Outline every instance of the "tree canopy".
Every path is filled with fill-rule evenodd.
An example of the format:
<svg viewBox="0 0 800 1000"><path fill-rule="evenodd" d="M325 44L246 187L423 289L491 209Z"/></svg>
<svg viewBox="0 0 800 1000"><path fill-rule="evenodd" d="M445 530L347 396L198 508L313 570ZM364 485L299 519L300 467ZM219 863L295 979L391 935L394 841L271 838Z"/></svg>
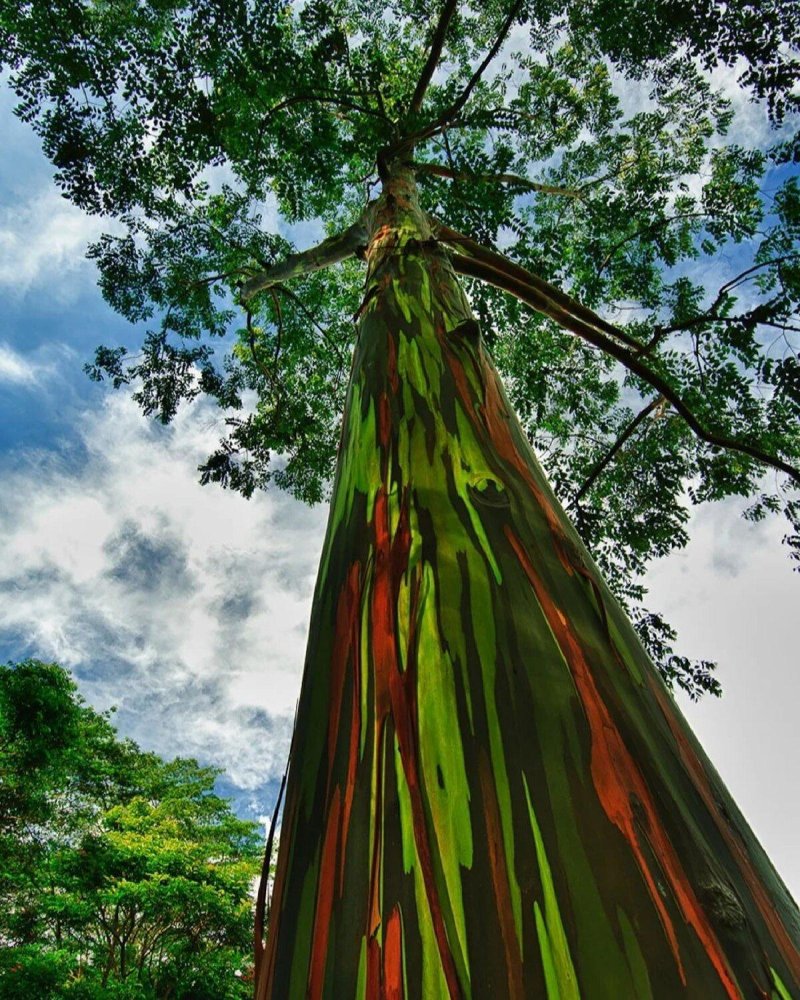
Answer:
<svg viewBox="0 0 800 1000"><path fill-rule="evenodd" d="M710 663L675 655L671 626L644 607L640 575L650 560L685 544L691 505L733 496L750 498L744 515L754 520L782 511L790 524L785 539L796 557L800 548L800 362L797 357L800 208L797 137L790 128L798 110L796 17L792 2L657 2L625 4L539 0L439 4L432 24L430 4L412 0L321 0L298 4L228 0L107 0L3 1L0 55L19 100L17 113L38 131L66 198L114 220L110 232L91 248L107 302L148 331L138 354L118 345L98 350L91 374L133 388L144 411L169 422L182 401L206 392L220 403L228 431L200 475L248 495L271 482L312 503L324 498L331 482L362 280L357 226L390 162L412 164L436 239L449 247L513 402L558 494L665 676L695 695L719 689ZM709 73L726 68L778 129L771 144L728 141L734 110ZM341 260L336 268L290 267L295 249L275 215L307 238L330 237L321 261Z"/></svg>
<svg viewBox="0 0 800 1000"><path fill-rule="evenodd" d="M84 703L68 673L58 666L33 660L0 667L0 938L0 994L8 1000L112 997L127 1000L158 998L226 1000L250 996L247 974L251 967L252 886L259 867L260 840L256 824L237 819L213 790L217 772L188 759L163 760L118 737L107 713L98 713Z"/></svg>

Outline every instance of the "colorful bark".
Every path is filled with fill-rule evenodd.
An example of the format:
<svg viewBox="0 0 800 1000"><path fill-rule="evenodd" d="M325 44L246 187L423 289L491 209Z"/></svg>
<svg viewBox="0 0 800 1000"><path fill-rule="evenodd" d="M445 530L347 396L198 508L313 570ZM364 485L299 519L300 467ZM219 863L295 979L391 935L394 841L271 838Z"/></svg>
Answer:
<svg viewBox="0 0 800 1000"><path fill-rule="evenodd" d="M688 728L549 489L500 385L452 268L416 206L412 179L400 173L388 183L377 209L335 488L314 603L266 951L257 984L257 1000L293 998L592 998L800 998L800 915Z"/></svg>

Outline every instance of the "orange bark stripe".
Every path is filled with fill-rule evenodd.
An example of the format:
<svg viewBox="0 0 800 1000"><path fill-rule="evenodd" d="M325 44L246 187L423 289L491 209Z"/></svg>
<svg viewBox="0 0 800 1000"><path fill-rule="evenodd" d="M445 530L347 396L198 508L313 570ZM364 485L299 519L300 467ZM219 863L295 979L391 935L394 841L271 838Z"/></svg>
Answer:
<svg viewBox="0 0 800 1000"><path fill-rule="evenodd" d="M342 813L340 872L339 895L343 894L346 851L346 846L355 787L359 756L361 717L361 687L359 629L358 616L355 615L352 624L351 651L353 678L353 692L351 704L350 741L346 783Z"/></svg>
<svg viewBox="0 0 800 1000"><path fill-rule="evenodd" d="M781 955L796 981L800 983L800 953L791 938L758 876L754 870L741 840L732 833L720 811L701 762L666 703L666 695L651 678L650 685L678 747L682 759L709 813L736 860L740 870L773 940L780 950Z"/></svg>
<svg viewBox="0 0 800 1000"><path fill-rule="evenodd" d="M316 910L315 914L307 994L308 1000L319 1000L322 994L328 951L328 940L333 900L340 807L340 792L337 786L333 794L323 843L318 880Z"/></svg>
<svg viewBox="0 0 800 1000"><path fill-rule="evenodd" d="M430 913L443 971L451 998L457 1000L461 995L456 969L449 945L436 883L420 786L415 734L416 730L416 715L414 709L416 693L414 671L402 674L397 647L396 604L400 581L407 568L411 539L406 496L402 505L395 537L391 537L386 493L383 486L376 496L374 516L375 544L375 568L371 614L372 645L375 679L376 719L381 723L390 712L398 741L401 759L412 808L412 820L415 843ZM370 930L374 932L379 913L376 896L373 891L372 924Z"/></svg>
<svg viewBox="0 0 800 1000"><path fill-rule="evenodd" d="M559 519L548 497L536 481L527 463L521 455L510 432L509 418L501 398L496 377L490 366L481 361L481 381L484 387L484 396L482 412L483 424L481 428L472 400L472 395L463 366L448 347L447 342L443 340L445 351L455 383L467 414L478 431L485 430L491 442L490 452L495 451L499 456L516 470L536 498L538 506L544 515L551 533L559 560L567 573L571 575L574 571L573 561L570 557L567 537Z"/></svg>
<svg viewBox="0 0 800 1000"><path fill-rule="evenodd" d="M741 995L714 933L682 868L680 861L661 824L649 790L638 768L626 747L599 693L579 642L570 630L566 618L550 597L521 544L507 525L506 534L532 587L569 666L584 708L591 732L591 772L600 801L606 814L630 844L670 943L682 980L686 982L674 928L638 841L630 794L635 794L647 816L650 842L663 867L685 920L693 927L731 1000L741 1000Z"/></svg>
<svg viewBox="0 0 800 1000"><path fill-rule="evenodd" d="M483 750L479 758L479 775L487 829L489 858L494 890L497 916L499 920L505 954L508 994L509 1000L524 1000L521 959L514 923L506 859L503 845L501 823L491 767Z"/></svg>
<svg viewBox="0 0 800 1000"><path fill-rule="evenodd" d="M355 561L351 566L339 597L337 607L334 644L331 659L330 682L330 708L328 728L328 783L326 799L330 793L330 783L339 729L341 706L344 688L345 673L348 656L358 646L354 641L354 625L357 621L360 601L360 563Z"/></svg>
<svg viewBox="0 0 800 1000"><path fill-rule="evenodd" d="M396 904L386 924L383 952L383 994L386 1000L404 1000L405 994L403 978L402 937L402 925L399 908Z"/></svg>

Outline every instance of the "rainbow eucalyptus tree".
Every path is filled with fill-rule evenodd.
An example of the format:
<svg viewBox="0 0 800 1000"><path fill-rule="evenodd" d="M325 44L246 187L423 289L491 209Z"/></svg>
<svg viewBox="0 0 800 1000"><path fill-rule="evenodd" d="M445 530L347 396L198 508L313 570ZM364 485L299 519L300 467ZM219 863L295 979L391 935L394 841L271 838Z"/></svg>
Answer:
<svg viewBox="0 0 800 1000"><path fill-rule="evenodd" d="M643 607L639 574L650 558L684 545L689 505L734 496L750 498L747 517L786 514L790 549L798 551L800 200L790 122L797 110L791 5L668 1L621 6L598 0L443 0L434 12L420 0L321 0L294 5L263 0L40 0L4 6L2 47L21 114L40 134L67 197L117 222L92 249L107 301L129 319L151 325L140 354L100 348L91 373L131 387L144 410L168 422L181 401L207 392L224 408L228 434L202 467L202 477L249 493L272 482L313 503L330 491L331 511L314 602L266 939L255 929L257 998L772 998L800 998L800 914L679 713L664 680L697 694L718 689L710 664L675 653L670 625ZM721 66L781 129L764 149L725 140L734 116L709 75Z"/></svg>

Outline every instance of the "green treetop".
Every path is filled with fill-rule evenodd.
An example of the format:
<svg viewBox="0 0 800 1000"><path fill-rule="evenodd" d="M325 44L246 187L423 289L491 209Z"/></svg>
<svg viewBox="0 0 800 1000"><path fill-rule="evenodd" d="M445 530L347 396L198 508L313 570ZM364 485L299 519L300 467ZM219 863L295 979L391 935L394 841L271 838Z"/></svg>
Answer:
<svg viewBox="0 0 800 1000"><path fill-rule="evenodd" d="M99 714L84 703L68 674L57 665L31 661L0 668L0 964L0 995L8 1000L113 997L128 1000L201 1000L232 1000L250 995L247 983L253 906L252 885L258 870L259 841L256 824L237 819L212 789L218 772L186 759L164 760L117 736L107 714Z"/></svg>
<svg viewBox="0 0 800 1000"><path fill-rule="evenodd" d="M705 69L735 64L741 83L778 124L797 110L792 4L772 0L757 12L747 4L661 2L618 6L605 3L444 3L434 26L429 4L416 2L192 3L58 2L4 4L0 52L19 100L17 113L38 131L65 195L90 212L116 217L115 231L92 247L105 297L122 315L150 326L141 353L100 349L92 374L131 383L144 410L168 422L182 400L207 392L228 412L228 435L203 467L201 476L250 493L272 481L311 503L324 497L331 480L362 278L357 261L311 274L302 261L293 279L247 301L246 322L228 353L215 342L236 328L241 287L293 251L285 239L263 228L264 206L276 204L285 223L314 218L330 235L349 229L372 199L387 161L414 162L423 210L447 226L436 237L471 258L465 268L473 305L518 412L558 493L665 674L695 693L718 688L706 665L673 656L667 623L641 609L638 577L650 559L685 544L689 504L735 495L752 498L747 517L783 510L792 526L786 540L796 551L799 372L793 338L798 297L797 237L800 197L794 172L777 167L797 154L792 138L764 150L724 144L732 107L709 83ZM481 263L455 232L464 234L549 283L526 297L496 260ZM556 287L583 305L583 316L553 296ZM338 256L357 255L357 239Z"/></svg>

